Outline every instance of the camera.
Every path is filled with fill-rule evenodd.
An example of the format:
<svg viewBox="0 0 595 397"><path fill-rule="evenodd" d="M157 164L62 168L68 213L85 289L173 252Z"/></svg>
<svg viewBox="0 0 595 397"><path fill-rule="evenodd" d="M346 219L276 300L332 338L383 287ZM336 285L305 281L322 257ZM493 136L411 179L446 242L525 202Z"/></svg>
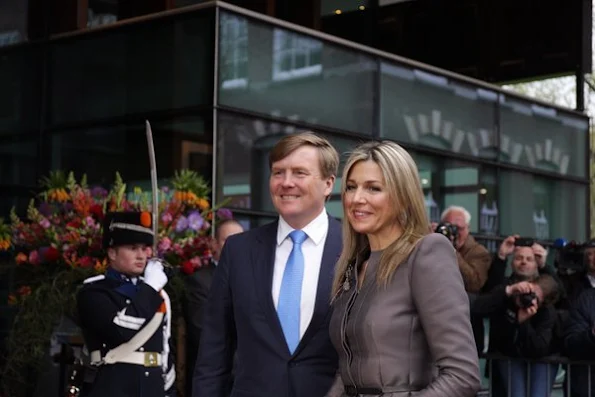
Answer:
<svg viewBox="0 0 595 397"><path fill-rule="evenodd" d="M525 309L531 307L533 303L533 300L536 299L536 295L533 291L528 293L520 294L518 295L519 299L518 304L519 308L521 308Z"/></svg>
<svg viewBox="0 0 595 397"><path fill-rule="evenodd" d="M437 225L435 232L443 235L453 242L453 246L454 244L455 246L458 235L458 227L455 225L448 222L442 222Z"/></svg>
<svg viewBox="0 0 595 397"><path fill-rule="evenodd" d="M535 242L534 239L530 238L526 238L520 237L518 238L516 238L514 244L517 247L532 247Z"/></svg>
<svg viewBox="0 0 595 397"><path fill-rule="evenodd" d="M586 243L581 243L574 241L558 243L554 245L558 250L556 258L555 265L561 273L574 272L579 272L585 270L588 265L585 260L585 249L595 247L595 241L592 240Z"/></svg>

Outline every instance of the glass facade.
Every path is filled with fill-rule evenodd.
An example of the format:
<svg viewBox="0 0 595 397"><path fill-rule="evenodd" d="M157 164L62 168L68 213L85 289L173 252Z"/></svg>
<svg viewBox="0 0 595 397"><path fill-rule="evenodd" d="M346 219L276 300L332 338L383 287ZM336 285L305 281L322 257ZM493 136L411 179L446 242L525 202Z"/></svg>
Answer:
<svg viewBox="0 0 595 397"><path fill-rule="evenodd" d="M212 180L215 202L230 198L232 207L250 219L275 216L268 193L268 151L282 135L311 129L329 138L342 154L367 139L393 139L409 149L418 163L430 218L435 222L447 205L464 205L472 214L471 231L483 238L496 239L514 232L547 240L557 237L587 238L588 168L588 119L581 114L531 101L483 84L430 67L381 56L304 29L292 29L218 5L219 9L195 7L179 12L129 23L112 22L110 26L43 42L11 46L0 52L0 109L0 148L5 154L0 162L0 209L5 213L14 205L22 209L22 202L49 168L86 173L91 183L109 184L117 170L132 184L146 184L148 175L143 119L153 122L160 178L170 177L176 169L191 167ZM118 2L90 1L89 6L96 15L119 15ZM334 216L341 217L339 182L327 207ZM202 2L177 2L178 7Z"/></svg>

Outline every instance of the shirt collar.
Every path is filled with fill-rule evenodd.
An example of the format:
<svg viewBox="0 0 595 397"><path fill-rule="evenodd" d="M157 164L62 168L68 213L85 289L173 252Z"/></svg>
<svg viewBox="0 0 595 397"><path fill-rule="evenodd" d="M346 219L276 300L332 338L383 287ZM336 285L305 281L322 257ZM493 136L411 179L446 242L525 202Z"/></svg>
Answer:
<svg viewBox="0 0 595 397"><path fill-rule="evenodd" d="M325 208L323 208L322 212L306 226L302 229L306 234L314 243L315 245L319 245L323 241L328 229L328 216ZM294 229L279 215L279 219L277 235L277 246L281 245L284 241Z"/></svg>
<svg viewBox="0 0 595 397"><path fill-rule="evenodd" d="M106 274L107 277L124 282L131 283L135 285L137 284L138 278L125 275L125 274L121 273L110 267L107 271Z"/></svg>

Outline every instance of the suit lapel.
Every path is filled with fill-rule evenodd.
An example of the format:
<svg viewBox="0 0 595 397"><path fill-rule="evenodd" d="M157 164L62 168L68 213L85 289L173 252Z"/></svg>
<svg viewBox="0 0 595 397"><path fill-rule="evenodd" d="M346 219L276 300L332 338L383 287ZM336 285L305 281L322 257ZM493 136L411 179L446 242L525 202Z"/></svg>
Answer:
<svg viewBox="0 0 595 397"><path fill-rule="evenodd" d="M255 282L254 286L258 299L261 303L268 323L275 337L276 342L279 344L279 348L288 352L287 346L280 322L279 321L272 297L272 284L274 268L278 222L274 222L262 228L262 232L257 237L256 242L259 246L255 249L250 251L253 253L252 262Z"/></svg>
<svg viewBox="0 0 595 397"><path fill-rule="evenodd" d="M326 239L322 258L315 303L313 315L311 321L294 354L297 355L304 348L320 327L326 320L330 307L332 282L334 277L334 271L336 263L341 252L342 241L341 240L341 224L333 218L329 216L329 227Z"/></svg>

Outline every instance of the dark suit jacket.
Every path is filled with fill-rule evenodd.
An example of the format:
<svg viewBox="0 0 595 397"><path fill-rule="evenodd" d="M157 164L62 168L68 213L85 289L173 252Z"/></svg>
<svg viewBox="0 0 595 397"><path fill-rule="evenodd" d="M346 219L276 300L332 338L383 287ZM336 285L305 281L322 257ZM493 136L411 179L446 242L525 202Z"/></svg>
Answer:
<svg viewBox="0 0 595 397"><path fill-rule="evenodd" d="M226 242L212 284L204 319L198 358L194 376L193 397L224 397L233 363L234 351L237 355L232 397L323 397L332 384L337 368L337 354L329 339L330 297L334 268L341 249L341 228L339 222L329 217L329 228L324 247L313 317L294 354L290 355L272 299L272 283L278 221L229 238Z"/></svg>
<svg viewBox="0 0 595 397"><path fill-rule="evenodd" d="M187 395L191 395L191 385L199 344L202 328L202 320L204 313L211 284L216 267L213 262L208 265L200 268L192 274L184 277L185 285L185 292L184 311L187 328L187 360L186 364L187 370Z"/></svg>

